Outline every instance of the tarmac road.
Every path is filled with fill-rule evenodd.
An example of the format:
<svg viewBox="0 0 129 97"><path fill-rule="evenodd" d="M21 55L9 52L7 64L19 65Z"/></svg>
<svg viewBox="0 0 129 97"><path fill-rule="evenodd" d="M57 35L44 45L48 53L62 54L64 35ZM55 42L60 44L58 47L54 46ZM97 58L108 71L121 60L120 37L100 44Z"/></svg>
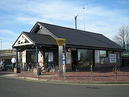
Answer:
<svg viewBox="0 0 129 97"><path fill-rule="evenodd" d="M121 85L105 86L99 85L101 86L91 85L79 85L61 84L57 84L45 83L29 81L19 80L21 79L16 79L6 78L0 77L0 97L129 97L129 85Z"/></svg>

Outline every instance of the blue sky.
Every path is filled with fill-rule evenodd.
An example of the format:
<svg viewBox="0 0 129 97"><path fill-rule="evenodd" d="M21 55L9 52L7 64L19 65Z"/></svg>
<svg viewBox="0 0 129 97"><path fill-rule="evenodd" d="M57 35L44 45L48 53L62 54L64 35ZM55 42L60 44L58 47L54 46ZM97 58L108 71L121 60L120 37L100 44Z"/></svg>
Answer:
<svg viewBox="0 0 129 97"><path fill-rule="evenodd" d="M0 22L1 20L0 27L0 39L2 39L2 49L10 49L12 44L13 44L22 31L30 31L34 24L38 21L54 24L69 27L74 28L74 16L78 14L78 29L86 30L89 31L103 34L111 39L115 36L119 29L122 25L129 25L129 0L2 0L0 3Z"/></svg>

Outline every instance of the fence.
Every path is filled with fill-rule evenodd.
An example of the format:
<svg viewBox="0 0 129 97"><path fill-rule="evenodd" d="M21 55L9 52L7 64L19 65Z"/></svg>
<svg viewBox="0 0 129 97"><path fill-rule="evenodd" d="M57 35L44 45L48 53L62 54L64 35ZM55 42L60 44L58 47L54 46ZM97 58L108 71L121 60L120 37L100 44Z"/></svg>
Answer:
<svg viewBox="0 0 129 97"><path fill-rule="evenodd" d="M122 57L122 66L129 66L129 57Z"/></svg>

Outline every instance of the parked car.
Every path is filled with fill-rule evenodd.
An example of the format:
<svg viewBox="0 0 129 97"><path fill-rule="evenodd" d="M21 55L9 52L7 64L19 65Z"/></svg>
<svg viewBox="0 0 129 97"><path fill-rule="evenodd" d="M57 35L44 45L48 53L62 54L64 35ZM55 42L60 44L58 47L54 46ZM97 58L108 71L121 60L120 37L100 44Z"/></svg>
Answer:
<svg viewBox="0 0 129 97"><path fill-rule="evenodd" d="M3 64L0 64L0 70L3 70Z"/></svg>
<svg viewBox="0 0 129 97"><path fill-rule="evenodd" d="M13 66L12 64L6 64L4 68L4 70L12 70Z"/></svg>

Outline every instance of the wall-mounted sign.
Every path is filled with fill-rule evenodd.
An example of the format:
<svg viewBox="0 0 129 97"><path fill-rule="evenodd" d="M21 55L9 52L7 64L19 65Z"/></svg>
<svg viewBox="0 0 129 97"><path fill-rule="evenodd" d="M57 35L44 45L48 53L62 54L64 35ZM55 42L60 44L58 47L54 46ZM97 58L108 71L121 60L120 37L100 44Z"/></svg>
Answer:
<svg viewBox="0 0 129 97"><path fill-rule="evenodd" d="M61 38L56 38L56 39L58 46L63 46L65 42L65 39Z"/></svg>
<svg viewBox="0 0 129 97"><path fill-rule="evenodd" d="M116 63L117 62L116 58L116 54L109 54L109 59L110 63Z"/></svg>
<svg viewBox="0 0 129 97"><path fill-rule="evenodd" d="M67 64L65 62L65 53L63 53L62 56L63 65Z"/></svg>
<svg viewBox="0 0 129 97"><path fill-rule="evenodd" d="M28 37L23 34L18 38L18 39L14 45L15 48L15 46L28 45L32 45L33 43Z"/></svg>
<svg viewBox="0 0 129 97"><path fill-rule="evenodd" d="M22 52L22 63L26 63L26 50Z"/></svg>
<svg viewBox="0 0 129 97"><path fill-rule="evenodd" d="M100 54L99 50L95 50L95 63L100 63Z"/></svg>
<svg viewBox="0 0 129 97"><path fill-rule="evenodd" d="M71 53L70 52L66 52L66 64L71 64Z"/></svg>
<svg viewBox="0 0 129 97"><path fill-rule="evenodd" d="M76 51L74 50L78 50L75 48L71 48L71 50Z"/></svg>

